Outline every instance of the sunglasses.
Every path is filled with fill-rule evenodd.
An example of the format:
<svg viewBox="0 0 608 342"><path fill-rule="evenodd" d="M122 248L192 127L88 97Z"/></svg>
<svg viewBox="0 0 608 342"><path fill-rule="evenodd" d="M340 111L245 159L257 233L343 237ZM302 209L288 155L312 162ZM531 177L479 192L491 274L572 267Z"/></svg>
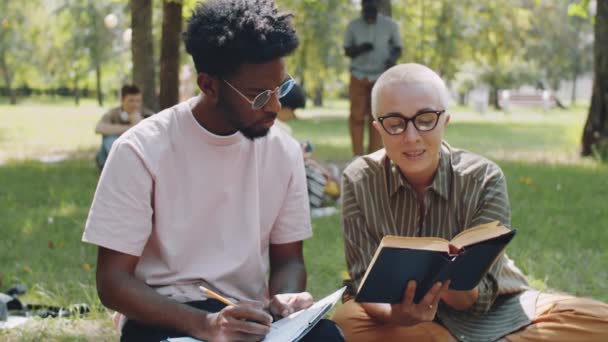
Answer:
<svg viewBox="0 0 608 342"><path fill-rule="evenodd" d="M296 83L292 76L288 74L288 79L286 80L279 86L273 90L266 90L256 95L252 102L246 95L245 95L225 79L223 81L242 97L250 103L252 107L252 109L257 110L265 106L268 102L273 94L277 94L278 98L281 98L288 94Z"/></svg>

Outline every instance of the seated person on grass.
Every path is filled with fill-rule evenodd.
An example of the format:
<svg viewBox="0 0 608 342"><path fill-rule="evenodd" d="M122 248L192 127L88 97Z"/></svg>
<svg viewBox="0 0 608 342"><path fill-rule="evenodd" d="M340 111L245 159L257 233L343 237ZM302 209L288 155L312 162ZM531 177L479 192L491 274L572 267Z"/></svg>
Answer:
<svg viewBox="0 0 608 342"><path fill-rule="evenodd" d="M291 22L292 14L279 12L273 1L208 0L198 4L189 20L184 37L186 50L192 57L198 73L197 84L203 94L152 116L124 134L116 141L101 175L82 240L99 246L96 277L99 296L103 305L124 314L121 341L159 341L168 337L192 336L207 341L260 341L268 332L272 316L281 317L312 305L312 296L306 292L306 272L303 257L303 241L312 235L302 151L297 141L273 126L281 106L279 100L294 85L286 70L284 58L295 50L299 41ZM324 319L312 329L304 339L310 341L343 341L338 325ZM229 306L202 293L198 286L206 287L237 303Z"/></svg>
<svg viewBox="0 0 608 342"><path fill-rule="evenodd" d="M299 85L295 84L291 91L282 98L281 97L281 101L282 107L278 114L278 119L284 122L297 118L295 111L300 108L305 108L306 102L306 96L303 88Z"/></svg>
<svg viewBox="0 0 608 342"><path fill-rule="evenodd" d="M372 109L375 120L374 125L381 135L385 148L356 160L347 167L342 176L343 224L347 264L353 290L357 289L382 237L386 235L441 237L449 240L464 229L497 220L510 227L510 209L505 178L501 170L495 163L469 152L451 147L442 139L450 117L447 110L448 98L445 84L435 72L420 64L402 64L389 69L379 79L372 90ZM502 254L474 290L458 291L448 289L449 282L435 284L417 305L413 303L416 284L411 280L404 292L403 301L397 304L361 303L346 299L345 304L338 308L332 319L342 327L347 341L493 341L501 339L505 341L608 341L608 305L589 299L538 292L531 289L522 273L507 256ZM524 229L518 238L526 238Z"/></svg>
<svg viewBox="0 0 608 342"><path fill-rule="evenodd" d="M121 92L121 103L120 107L114 108L104 114L96 126L95 132L102 135L102 144L96 156L96 162L99 168L102 169L106 161L112 145L117 138L126 131L144 118L151 116L153 112L142 107L142 95L140 90L136 85L128 84L122 87Z"/></svg>

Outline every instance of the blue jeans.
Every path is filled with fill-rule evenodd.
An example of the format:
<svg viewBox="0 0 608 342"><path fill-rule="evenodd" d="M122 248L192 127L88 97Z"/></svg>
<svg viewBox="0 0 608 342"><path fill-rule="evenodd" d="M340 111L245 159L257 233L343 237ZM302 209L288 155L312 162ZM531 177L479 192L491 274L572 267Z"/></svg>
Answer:
<svg viewBox="0 0 608 342"><path fill-rule="evenodd" d="M102 170L104 166L108 156L111 149L111 147L114 142L120 136L116 135L111 135L113 136L103 136L102 138L102 142L99 150L96 155L96 159L97 165L101 171Z"/></svg>
<svg viewBox="0 0 608 342"><path fill-rule="evenodd" d="M127 320L122 330L121 338L121 342L157 341L161 341L168 338L183 337L188 335L175 330L154 326L147 325L137 321L131 320ZM322 319L300 342L312 342L316 341L333 342L344 342L343 333L336 323L326 319ZM226 305L214 299L209 299L204 301L196 301L185 303L190 306L210 312L217 312L224 308Z"/></svg>

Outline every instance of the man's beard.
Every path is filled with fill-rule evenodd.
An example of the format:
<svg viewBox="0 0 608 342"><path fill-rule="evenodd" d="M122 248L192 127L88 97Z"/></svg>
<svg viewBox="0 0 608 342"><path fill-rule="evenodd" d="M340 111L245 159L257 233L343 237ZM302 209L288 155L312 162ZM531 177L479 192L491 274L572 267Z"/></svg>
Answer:
<svg viewBox="0 0 608 342"><path fill-rule="evenodd" d="M267 135L270 129L268 128L263 127L258 129L255 129L255 127L242 127L238 129L244 136L250 140L254 140L254 139L263 137Z"/></svg>
<svg viewBox="0 0 608 342"><path fill-rule="evenodd" d="M266 118L255 122L252 124L247 126L242 123L242 121L237 118L235 113L229 110L229 119L230 123L248 139L252 140L263 137L267 135L270 129L262 126L262 121L272 119L276 120L277 114L275 113L269 113Z"/></svg>
<svg viewBox="0 0 608 342"><path fill-rule="evenodd" d="M220 93L220 97L221 97L219 105L225 116L228 123L238 131L240 131L247 139L252 140L266 136L269 132L270 128L267 128L262 125L263 120L276 119L278 115L277 113L266 113L264 118L248 125L245 124L239 115L237 110L232 106L230 102L225 99L222 93Z"/></svg>

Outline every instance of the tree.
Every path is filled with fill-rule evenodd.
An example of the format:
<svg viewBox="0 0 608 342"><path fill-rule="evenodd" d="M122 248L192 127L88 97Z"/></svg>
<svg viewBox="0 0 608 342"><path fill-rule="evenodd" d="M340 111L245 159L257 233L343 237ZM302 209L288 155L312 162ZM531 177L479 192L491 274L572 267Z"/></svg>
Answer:
<svg viewBox="0 0 608 342"><path fill-rule="evenodd" d="M160 85L159 104L161 110L172 106L179 102L179 59L180 35L182 28L182 11L183 1L179 0L163 0L163 17L161 46L160 69Z"/></svg>
<svg viewBox="0 0 608 342"><path fill-rule="evenodd" d="M594 146L600 143L608 141L608 44L608 1L602 0L598 0L596 10L594 29L595 42L594 43L594 76L592 97L588 115L584 128L582 139L582 148L581 152L583 156L588 156L592 154Z"/></svg>
<svg viewBox="0 0 608 342"><path fill-rule="evenodd" d="M343 37L348 21L358 14L352 3L341 0L283 0L279 5L280 10L290 10L295 14L294 23L300 39L300 45L292 57L288 58L288 66L296 78L305 89L307 94L313 94L313 101L315 105L321 105L326 91L332 91L334 95L344 88L344 83L339 81L340 73L344 70L347 61L343 53Z"/></svg>
<svg viewBox="0 0 608 342"><path fill-rule="evenodd" d="M54 51L50 52L61 59L57 64L62 64L63 72L71 73L74 86L75 103L79 104L79 84L91 70L95 72L95 85L98 104L103 107L102 69L113 57L111 48L113 36L104 23L104 17L115 10L113 3L107 1L83 0L62 0L59 7L51 10L56 14L56 28L58 37L51 37L55 40L63 40L59 47L68 48L66 52ZM59 37L63 32L69 32L69 37Z"/></svg>
<svg viewBox="0 0 608 342"><path fill-rule="evenodd" d="M132 37L133 75L133 81L142 91L144 106L154 110L158 107L155 94L155 69L152 28L152 0L130 0L131 15Z"/></svg>
<svg viewBox="0 0 608 342"><path fill-rule="evenodd" d="M14 81L18 73L23 70L32 59L35 49L32 43L31 37L35 27L27 13L39 5L38 1L33 1L22 3L9 0L0 0L0 73L2 76L2 80L10 98L10 104L14 105L17 104L17 96L14 86Z"/></svg>
<svg viewBox="0 0 608 342"><path fill-rule="evenodd" d="M553 90L558 90L562 81L569 79L573 82L572 103L576 100L576 81L580 74L592 69L592 36L592 26L590 21L578 16L568 15L568 3L563 1L540 2L534 9L533 14L534 19L530 34L527 38L526 58L535 61L540 72L537 76L539 82L542 82L544 86Z"/></svg>
<svg viewBox="0 0 608 342"><path fill-rule="evenodd" d="M525 52L525 44L532 19L530 9L525 6L521 0L513 0L508 2L492 1L486 1L478 3L473 6L471 14L476 24L468 29L472 32L469 37L471 54L478 67L483 70L481 78L490 88L490 101L496 109L500 108L498 101L498 90L503 89L508 89L530 81L529 77L533 74L533 66L524 58Z"/></svg>

